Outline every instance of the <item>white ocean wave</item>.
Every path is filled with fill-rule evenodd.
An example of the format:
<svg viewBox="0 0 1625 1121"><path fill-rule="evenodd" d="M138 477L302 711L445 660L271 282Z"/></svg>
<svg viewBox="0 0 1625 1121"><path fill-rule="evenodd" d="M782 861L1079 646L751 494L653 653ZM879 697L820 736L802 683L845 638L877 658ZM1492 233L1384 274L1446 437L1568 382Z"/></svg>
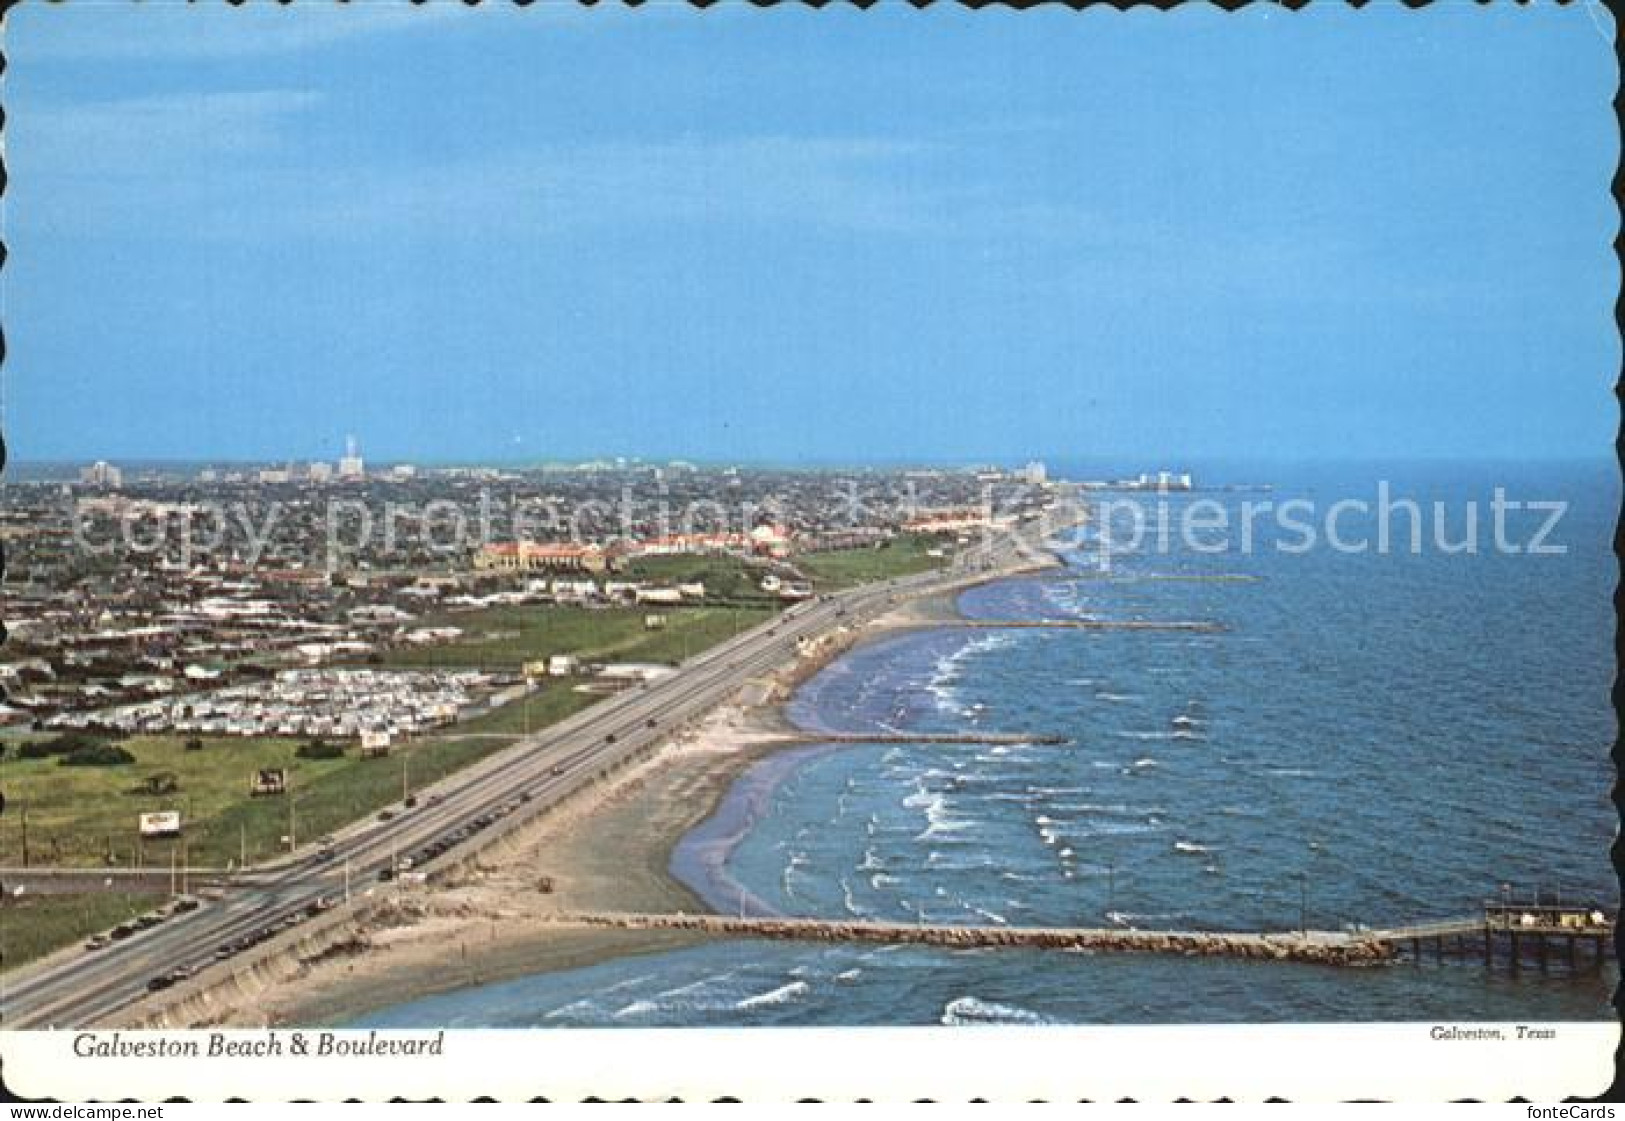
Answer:
<svg viewBox="0 0 1625 1121"><path fill-rule="evenodd" d="M1018 1006L983 1000L974 996L957 997L945 1005L939 1022L947 1026L963 1026L1013 1024L1037 1025L1047 1023L1039 1013Z"/></svg>
<svg viewBox="0 0 1625 1121"><path fill-rule="evenodd" d="M806 981L796 980L767 992L741 999L733 1007L738 1010L767 1006L781 1005L797 999L810 991L810 987Z"/></svg>

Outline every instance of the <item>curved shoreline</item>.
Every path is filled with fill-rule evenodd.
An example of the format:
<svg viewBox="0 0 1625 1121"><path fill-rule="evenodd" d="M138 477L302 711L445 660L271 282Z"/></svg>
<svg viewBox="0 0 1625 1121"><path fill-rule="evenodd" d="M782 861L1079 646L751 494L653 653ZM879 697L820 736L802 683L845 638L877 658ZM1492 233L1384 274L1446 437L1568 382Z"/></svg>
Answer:
<svg viewBox="0 0 1625 1121"><path fill-rule="evenodd" d="M817 745L785 712L800 685L854 649L895 636L899 626L960 619L957 589L903 605L859 630L839 635L776 675L771 693L757 705L727 704L626 772L575 797L486 854L467 872L427 893L409 894L357 927L346 951L294 962L277 976L256 982L257 991L203 1026L342 1025L376 1011L438 994L532 975L583 968L616 958L686 948L705 938L679 931L630 931L560 926L557 916L577 911L737 912L739 891L721 867L727 851L750 826L750 814L803 759L839 746ZM786 759L758 783L739 785L759 763ZM681 860L695 876L689 883L673 866Z"/></svg>

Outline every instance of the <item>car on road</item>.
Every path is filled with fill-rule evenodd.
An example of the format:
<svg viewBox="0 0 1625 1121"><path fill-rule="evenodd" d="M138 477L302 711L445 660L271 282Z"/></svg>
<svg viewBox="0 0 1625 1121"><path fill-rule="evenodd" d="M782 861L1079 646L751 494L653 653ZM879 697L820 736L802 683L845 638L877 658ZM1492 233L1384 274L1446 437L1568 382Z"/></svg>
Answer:
<svg viewBox="0 0 1625 1121"><path fill-rule="evenodd" d="M167 975L162 975L151 978L147 983L147 987L148 991L153 992L159 991L171 987L175 982L173 978Z"/></svg>
<svg viewBox="0 0 1625 1121"><path fill-rule="evenodd" d="M393 811L387 809L377 814L377 820L381 822L388 822L393 820L396 815Z"/></svg>
<svg viewBox="0 0 1625 1121"><path fill-rule="evenodd" d="M85 944L84 948L88 951L94 951L102 949L109 945L111 940L107 934L98 934L91 937Z"/></svg>

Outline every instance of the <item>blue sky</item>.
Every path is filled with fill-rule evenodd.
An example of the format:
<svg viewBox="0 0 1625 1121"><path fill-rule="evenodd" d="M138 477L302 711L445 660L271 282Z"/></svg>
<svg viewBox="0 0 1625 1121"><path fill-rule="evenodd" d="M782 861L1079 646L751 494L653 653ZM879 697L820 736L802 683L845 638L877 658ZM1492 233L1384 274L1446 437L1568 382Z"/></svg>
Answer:
<svg viewBox="0 0 1625 1121"><path fill-rule="evenodd" d="M1615 340L1613 26L1600 6L1373 8L1035 12L689 9L301 6L241 11L101 5L14 8L5 18L8 191L4 200L5 428L18 458L332 458L352 431L372 458L541 460L602 454L822 461L1108 456L1148 463L1220 457L1551 457L1611 455Z"/></svg>

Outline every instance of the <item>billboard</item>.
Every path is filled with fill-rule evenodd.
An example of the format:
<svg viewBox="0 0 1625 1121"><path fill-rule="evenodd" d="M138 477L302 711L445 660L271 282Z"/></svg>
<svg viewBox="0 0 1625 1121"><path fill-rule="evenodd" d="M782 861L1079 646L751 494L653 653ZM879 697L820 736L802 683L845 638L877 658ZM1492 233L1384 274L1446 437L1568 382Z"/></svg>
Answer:
<svg viewBox="0 0 1625 1121"><path fill-rule="evenodd" d="M143 813L139 815L139 830L142 837L178 836L181 831L181 817L178 811L165 811L159 812Z"/></svg>

